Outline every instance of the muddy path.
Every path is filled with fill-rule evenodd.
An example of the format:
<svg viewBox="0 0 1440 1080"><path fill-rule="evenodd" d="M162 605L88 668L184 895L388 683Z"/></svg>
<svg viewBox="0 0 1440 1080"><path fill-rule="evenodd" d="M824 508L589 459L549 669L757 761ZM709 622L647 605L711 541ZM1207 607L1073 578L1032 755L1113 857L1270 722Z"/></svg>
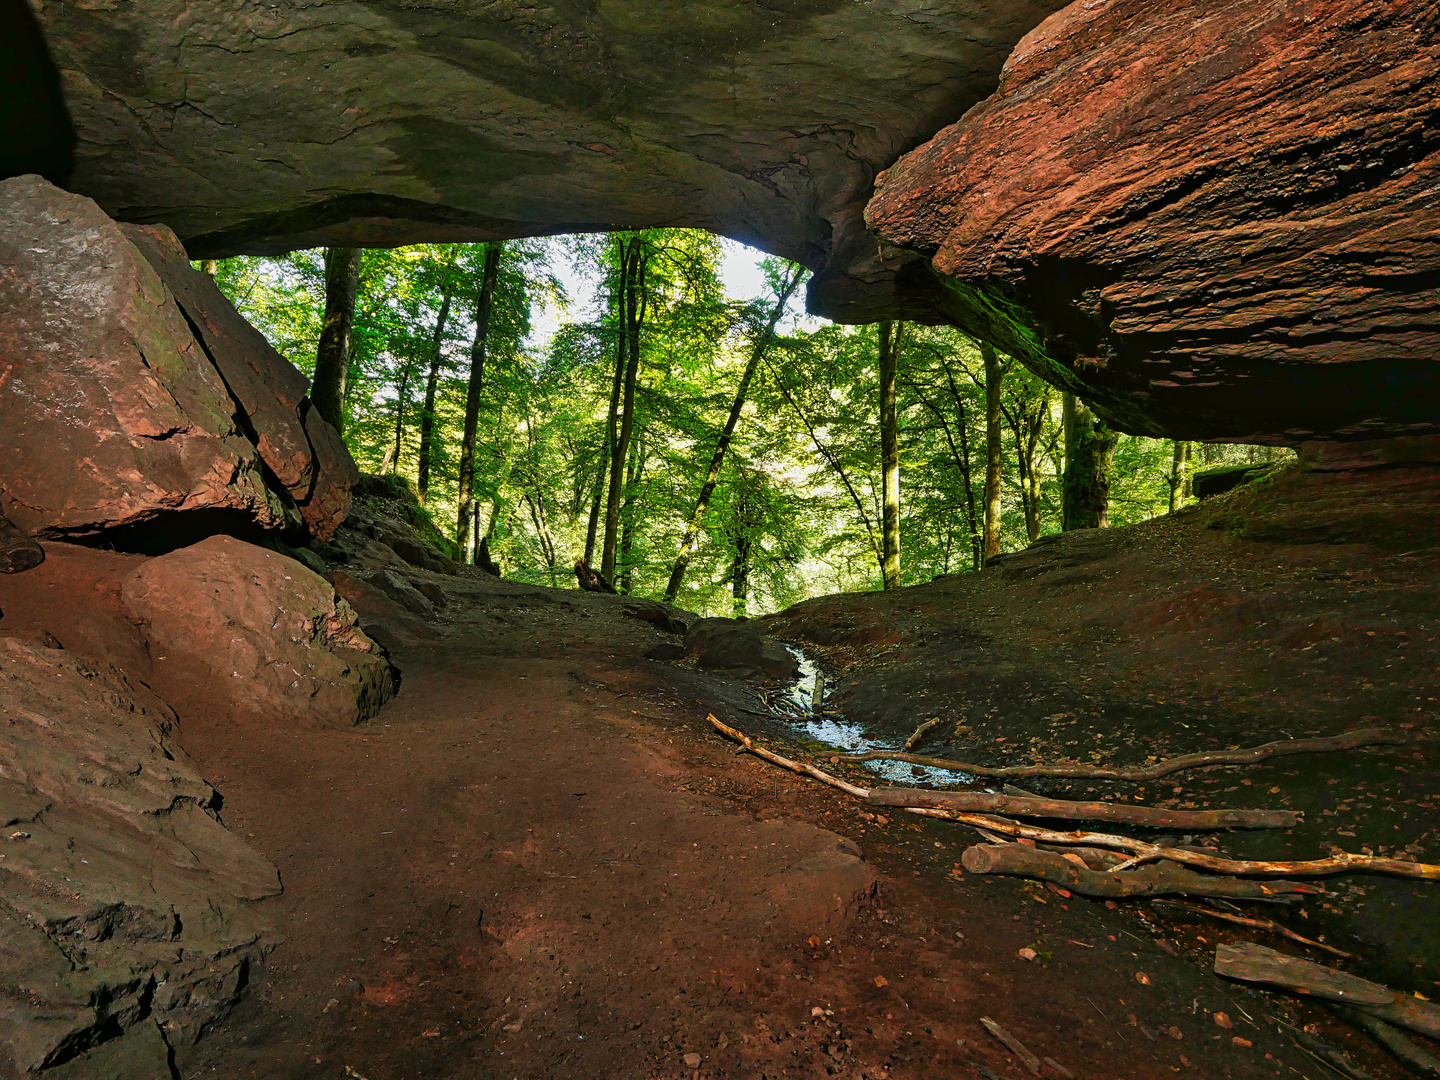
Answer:
<svg viewBox="0 0 1440 1080"><path fill-rule="evenodd" d="M1273 939L1144 904L1111 905L1020 882L962 873L958 859L975 834L948 824L871 813L851 798L735 751L705 721L710 711L815 761L830 753L795 726L769 720L753 685L644 656L667 635L625 614L621 600L461 575L444 583L452 598L435 638L408 638L396 651L406 679L379 718L347 732L282 730L217 715L184 719L184 746L225 794L224 818L281 868L285 894L264 904L282 937L246 1004L177 1062L183 1075L243 1078L848 1077L1029 1076L1021 1063L979 1025L991 1016L1044 1059L1042 1076L1327 1076L1279 1024L1308 1025L1382 1077L1401 1074L1321 1009L1218 980L1208 969L1217 941ZM767 624L822 660L838 707L864 742L905 737L918 716L957 720L930 750L1002 763L1038 755L1128 760L1393 717L1391 704L1348 705L1343 679L1376 680L1373 654L1358 660L1337 650L1363 622L1341 600L1400 612L1412 667L1390 682L1408 723L1426 725L1434 712L1408 704L1433 668L1434 633L1415 601L1434 580L1434 554L1376 573L1387 552L1348 546L1281 550L1181 519L1164 531L1103 537L1108 553L1031 562L887 595L818 600ZM1095 795L1157 801L1295 806L1365 845L1433 856L1434 744L1199 774ZM1426 887L1353 875L1305 906L1265 912L1349 945L1383 938L1368 965L1420 986L1434 975ZM1153 593L1192 597L1200 575L1271 616L1313 622L1307 604L1340 611L1341 633L1323 637L1336 679L1276 680L1261 628L1192 618L1181 625L1214 648L1179 639ZM1312 832L1253 842L1301 848L1320 839ZM1363 627L1354 648L1375 648Z"/></svg>

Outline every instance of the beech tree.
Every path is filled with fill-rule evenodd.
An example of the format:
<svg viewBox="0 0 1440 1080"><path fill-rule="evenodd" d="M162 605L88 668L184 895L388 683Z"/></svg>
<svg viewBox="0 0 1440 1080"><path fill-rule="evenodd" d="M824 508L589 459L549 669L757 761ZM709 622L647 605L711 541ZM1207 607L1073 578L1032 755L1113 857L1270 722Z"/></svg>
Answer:
<svg viewBox="0 0 1440 1080"><path fill-rule="evenodd" d="M325 313L317 347L310 398L319 415L344 434L344 404L350 357L350 340L360 275L361 249L349 247L334 247L325 250Z"/></svg>

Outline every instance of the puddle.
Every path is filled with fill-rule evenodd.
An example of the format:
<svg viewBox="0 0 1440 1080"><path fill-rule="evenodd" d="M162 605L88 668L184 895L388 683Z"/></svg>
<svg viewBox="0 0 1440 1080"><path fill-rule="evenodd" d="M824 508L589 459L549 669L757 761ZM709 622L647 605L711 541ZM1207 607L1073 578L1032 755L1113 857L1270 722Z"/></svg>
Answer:
<svg viewBox="0 0 1440 1080"><path fill-rule="evenodd" d="M798 734L843 752L851 752L869 749L903 750L905 739L889 737L867 738L863 726L835 713L814 714L815 678L820 670L814 661L797 648L787 644L786 648L796 659L800 667L800 677L785 690L776 693L770 703L775 715L785 721ZM969 774L893 761L869 761L861 764L864 769L892 784L909 787L919 782L940 786L971 785L977 779ZM822 705L831 688L828 677L822 688Z"/></svg>

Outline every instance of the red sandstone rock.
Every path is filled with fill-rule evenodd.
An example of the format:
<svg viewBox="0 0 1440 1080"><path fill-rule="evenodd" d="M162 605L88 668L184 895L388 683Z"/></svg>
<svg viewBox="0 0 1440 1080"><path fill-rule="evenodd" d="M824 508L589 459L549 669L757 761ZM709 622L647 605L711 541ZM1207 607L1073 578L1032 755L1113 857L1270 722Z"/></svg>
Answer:
<svg viewBox="0 0 1440 1080"><path fill-rule="evenodd" d="M308 379L269 344L265 337L242 317L209 276L194 269L175 235L165 226L125 226L120 228L151 264L172 295L236 403L242 428L255 442L261 458L285 488L313 533L322 541L332 536L349 507L351 488L360 474L337 432L313 410L308 398Z"/></svg>
<svg viewBox="0 0 1440 1080"><path fill-rule="evenodd" d="M148 691L108 664L16 638L0 638L0 825L4 831L4 903L0 905L0 1048L22 1070L56 1062L149 1016L164 1020L173 1042L194 1036L229 1011L251 971L275 943L265 922L248 903L281 892L276 867L218 821L216 794L168 739L174 715Z"/></svg>
<svg viewBox="0 0 1440 1080"><path fill-rule="evenodd" d="M235 711L271 721L333 727L351 726L373 715L395 693L391 668L377 645L358 628L356 615L328 582L293 559L225 536L215 536L192 546L144 562L127 577L122 586L123 604L141 621L153 658L153 685L182 711L188 702L208 706L227 702Z"/></svg>
<svg viewBox="0 0 1440 1080"><path fill-rule="evenodd" d="M0 499L18 527L41 537L84 536L123 526L143 526L175 513L226 512L235 520L273 529L305 523L322 539L331 535L349 506L349 488L358 473L335 432L309 414L304 378L244 322L209 280L191 270L173 236L165 228L121 228L90 202L29 175L0 182L0 398ZM278 478L280 490L269 490L262 465Z"/></svg>
<svg viewBox="0 0 1440 1080"><path fill-rule="evenodd" d="M1383 0L1085 0L1055 14L1021 41L1005 66L997 93L882 175L866 221L885 242L928 255L949 291L949 315L964 328L999 345L1048 377L1077 389L1123 430L1172 436L1300 443L1309 438L1440 432L1440 323L1440 224L1437 80L1440 52L1435 6Z"/></svg>

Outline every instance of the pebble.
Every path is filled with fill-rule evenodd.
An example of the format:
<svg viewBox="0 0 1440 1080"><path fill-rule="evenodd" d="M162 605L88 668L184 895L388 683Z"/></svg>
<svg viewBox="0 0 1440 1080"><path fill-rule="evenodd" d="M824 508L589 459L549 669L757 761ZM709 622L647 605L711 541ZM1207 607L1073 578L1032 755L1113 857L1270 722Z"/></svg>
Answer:
<svg viewBox="0 0 1440 1080"><path fill-rule="evenodd" d="M1213 1014L1213 1018L1216 1025L1227 1030L1233 1028L1233 1021L1229 1015L1224 1012L1217 1012Z"/></svg>
<svg viewBox="0 0 1440 1080"><path fill-rule="evenodd" d="M701 1056L697 1053L692 1052L684 1055L683 1060L684 1064L689 1068L696 1069L701 1065Z"/></svg>

